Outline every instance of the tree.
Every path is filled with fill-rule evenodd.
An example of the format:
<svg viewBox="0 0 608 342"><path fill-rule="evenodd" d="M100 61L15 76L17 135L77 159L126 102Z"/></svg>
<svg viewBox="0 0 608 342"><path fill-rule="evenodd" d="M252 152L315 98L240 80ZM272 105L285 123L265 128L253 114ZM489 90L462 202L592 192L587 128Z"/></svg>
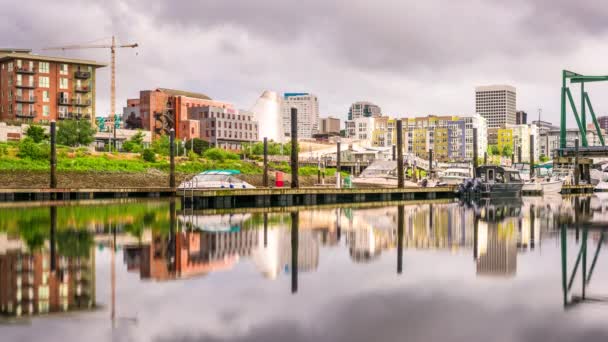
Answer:
<svg viewBox="0 0 608 342"><path fill-rule="evenodd" d="M511 157L513 152L513 147L510 145L505 145L502 150L502 156L507 157Z"/></svg>
<svg viewBox="0 0 608 342"><path fill-rule="evenodd" d="M143 140L144 136L143 132L139 131L128 140L124 142L122 147L124 151L131 152L136 152L134 153L140 152L143 148Z"/></svg>
<svg viewBox="0 0 608 342"><path fill-rule="evenodd" d="M192 150L199 155L202 155L203 152L210 147L209 143L201 139L197 138L193 138L193 139L186 141L186 145L185 145L187 150Z"/></svg>
<svg viewBox="0 0 608 342"><path fill-rule="evenodd" d="M66 120L59 123L57 134L57 143L61 145L69 146L73 147L81 145L89 146L94 140L94 136L96 131L89 121L83 120Z"/></svg>
<svg viewBox="0 0 608 342"><path fill-rule="evenodd" d="M543 154L544 155L540 155L539 159L541 163L544 163L550 160L550 158L546 156Z"/></svg>
<svg viewBox="0 0 608 342"><path fill-rule="evenodd" d="M488 154L491 155L500 155L500 150L498 146L496 145L490 145L488 148Z"/></svg>
<svg viewBox="0 0 608 342"><path fill-rule="evenodd" d="M41 142L47 138L46 134L44 130L41 126L33 124L31 125L30 125L26 131L26 136L32 139L35 143L39 143Z"/></svg>
<svg viewBox="0 0 608 342"><path fill-rule="evenodd" d="M168 136L167 135L163 135L154 140L151 147L154 152L158 154L167 156L170 152L169 147L170 149L170 140Z"/></svg>
<svg viewBox="0 0 608 342"><path fill-rule="evenodd" d="M143 129L143 122L142 118L137 116L134 112L131 112L125 122L125 128L130 129Z"/></svg>
<svg viewBox="0 0 608 342"><path fill-rule="evenodd" d="M67 257L78 257L89 258L94 241L92 233L87 230L61 230L57 232L57 246L58 254Z"/></svg>

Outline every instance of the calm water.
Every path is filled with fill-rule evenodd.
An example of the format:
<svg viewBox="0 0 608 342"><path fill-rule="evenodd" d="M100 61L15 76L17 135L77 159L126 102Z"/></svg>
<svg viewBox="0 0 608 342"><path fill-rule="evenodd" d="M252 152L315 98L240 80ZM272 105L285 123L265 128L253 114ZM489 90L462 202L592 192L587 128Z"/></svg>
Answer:
<svg viewBox="0 0 608 342"><path fill-rule="evenodd" d="M0 341L367 341L608 341L608 278L608 256L601 227L608 219L608 201L597 197L553 197L494 203L463 204L445 201L387 206L324 208L294 212L185 212L169 201L87 203L53 207L0 207ZM587 300L582 301L582 265L564 298L562 265L563 235L567 254L566 281L570 278L583 243L587 239L586 273L592 275L585 289ZM591 274L591 268L598 245L602 246Z"/></svg>

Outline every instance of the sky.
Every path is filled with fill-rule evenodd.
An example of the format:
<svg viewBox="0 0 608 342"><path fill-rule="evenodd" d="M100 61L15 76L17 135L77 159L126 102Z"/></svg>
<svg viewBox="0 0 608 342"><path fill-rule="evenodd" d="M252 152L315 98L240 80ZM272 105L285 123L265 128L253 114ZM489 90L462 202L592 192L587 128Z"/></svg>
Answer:
<svg viewBox="0 0 608 342"><path fill-rule="evenodd" d="M128 98L137 97L140 90L164 87L205 93L214 99L232 102L239 108L250 109L264 89L282 92L309 92L318 95L321 115L346 118L349 106L355 101L366 100L380 105L386 115L405 117L430 114L445 115L474 113L474 88L479 85L508 84L517 87L517 107L536 119L542 107L542 118L558 123L562 68L585 74L607 74L608 7L602 0L516 0L508 1L488 0L364 1L306 0L262 0L146 1L142 0L68 1L18 1L0 0L0 18L1 46L31 48L34 52L109 62L109 49L91 49L63 51L41 51L43 47L79 44L109 43L114 34L121 44L139 43L138 49L119 49L117 57L117 108L121 108ZM102 116L109 112L110 67L98 70L97 115ZM608 84L592 84L587 87L597 115L608 114ZM575 100L579 97L578 88L573 87Z"/></svg>

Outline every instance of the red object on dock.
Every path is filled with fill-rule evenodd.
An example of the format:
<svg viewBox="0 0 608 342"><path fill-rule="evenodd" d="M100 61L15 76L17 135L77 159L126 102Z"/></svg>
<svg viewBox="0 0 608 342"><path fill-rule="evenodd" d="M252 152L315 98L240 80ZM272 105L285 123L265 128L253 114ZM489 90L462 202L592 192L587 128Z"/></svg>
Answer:
<svg viewBox="0 0 608 342"><path fill-rule="evenodd" d="M275 186L278 187L282 187L284 186L283 173L279 171L276 172L276 177Z"/></svg>

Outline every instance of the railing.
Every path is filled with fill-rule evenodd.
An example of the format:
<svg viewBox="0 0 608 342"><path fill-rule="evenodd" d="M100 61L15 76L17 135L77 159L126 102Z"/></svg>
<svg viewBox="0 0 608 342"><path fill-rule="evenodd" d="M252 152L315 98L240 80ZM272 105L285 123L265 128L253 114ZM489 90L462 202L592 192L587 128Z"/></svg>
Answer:
<svg viewBox="0 0 608 342"><path fill-rule="evenodd" d="M75 78L80 79L87 79L91 77L91 73L90 72L82 71L76 71L74 75Z"/></svg>
<svg viewBox="0 0 608 342"><path fill-rule="evenodd" d="M76 92L81 92L83 93L90 92L90 87L88 85L84 85L78 86L76 85L74 88Z"/></svg>
<svg viewBox="0 0 608 342"><path fill-rule="evenodd" d="M16 82L16 87L23 88L31 88L31 89L35 88L35 86L33 82Z"/></svg>
<svg viewBox="0 0 608 342"><path fill-rule="evenodd" d="M36 97L34 96L16 96L16 101L19 102L35 103L36 101Z"/></svg>
<svg viewBox="0 0 608 342"><path fill-rule="evenodd" d="M73 98L72 101L72 105L79 106L90 106L92 102L91 99L83 99Z"/></svg>
<svg viewBox="0 0 608 342"><path fill-rule="evenodd" d="M68 98L59 97L58 100L58 104L61 105L69 105L70 103L70 99Z"/></svg>
<svg viewBox="0 0 608 342"><path fill-rule="evenodd" d="M30 118L36 117L36 111L16 111L15 113L17 117L23 117L27 118L28 117L32 117Z"/></svg>
<svg viewBox="0 0 608 342"><path fill-rule="evenodd" d="M23 67L16 67L15 70L18 73L30 74L34 74L35 72L34 68L27 67L21 66Z"/></svg>

